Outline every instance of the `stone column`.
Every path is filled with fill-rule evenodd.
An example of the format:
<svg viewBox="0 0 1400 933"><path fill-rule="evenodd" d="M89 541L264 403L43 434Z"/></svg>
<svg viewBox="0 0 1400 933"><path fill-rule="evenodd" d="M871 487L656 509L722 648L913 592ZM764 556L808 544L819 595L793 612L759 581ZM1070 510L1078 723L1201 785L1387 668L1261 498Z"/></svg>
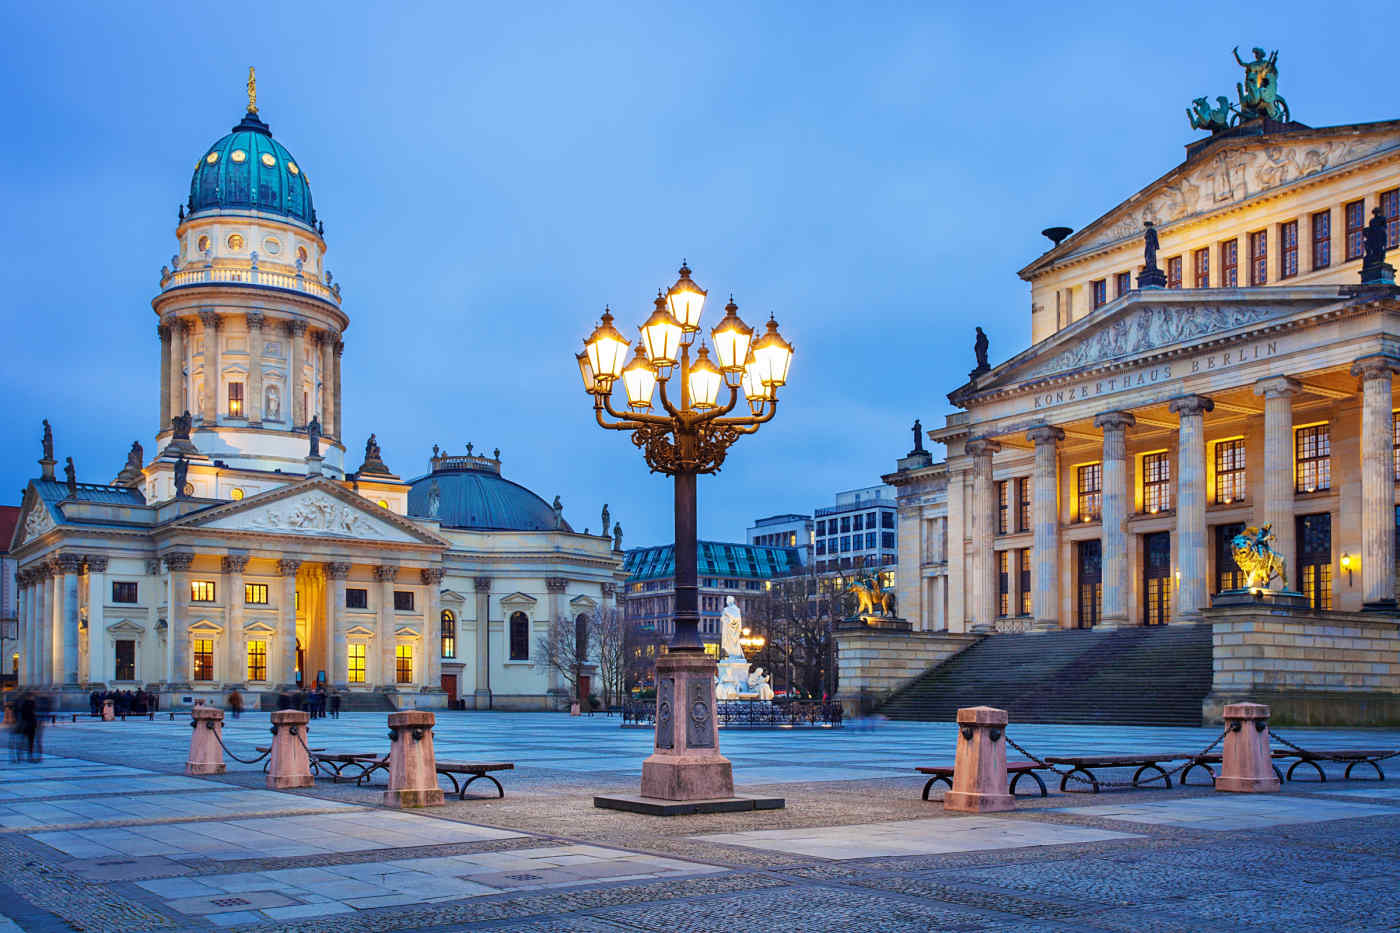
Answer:
<svg viewBox="0 0 1400 933"><path fill-rule="evenodd" d="M171 362L172 358L171 345L171 328L168 324L162 323L157 326L157 332L161 347L159 416L158 427L158 432L164 430L169 427L172 414L170 410L171 402Z"/></svg>
<svg viewBox="0 0 1400 933"><path fill-rule="evenodd" d="M262 423L264 392L262 358L264 343L263 329L265 318L261 312L248 312L246 316L248 331L248 353L249 357L248 390L245 405L246 416L250 424L256 425Z"/></svg>
<svg viewBox="0 0 1400 933"><path fill-rule="evenodd" d="M184 372L186 360L186 340L190 328L188 323L172 317L168 325L171 336L171 348L169 378L169 413L171 418L182 413L188 408L188 401L184 393ZM171 428L169 417L161 427L163 431Z"/></svg>
<svg viewBox="0 0 1400 933"><path fill-rule="evenodd" d="M1027 439L1035 443L1033 489L1033 555L1034 569L1032 603L1036 630L1049 631L1059 627L1059 532L1058 495L1059 477L1057 444L1064 439L1064 430L1048 425L1034 428L1027 432Z"/></svg>
<svg viewBox="0 0 1400 933"><path fill-rule="evenodd" d="M476 670L475 709L489 709L491 705L490 675L489 624L490 593L493 578L482 576L474 577L476 625Z"/></svg>
<svg viewBox="0 0 1400 933"><path fill-rule="evenodd" d="M995 536L996 508L994 494L992 456L1001 449L999 443L986 439L974 439L965 444L965 450L973 459L973 492L974 504L971 524L974 550L973 565L973 622L975 630L988 630L995 624L997 610L996 587L997 569L993 545Z"/></svg>
<svg viewBox="0 0 1400 933"><path fill-rule="evenodd" d="M77 555L61 554L55 559L54 566L61 579L56 586L55 599L55 616L59 633L54 640L54 668L55 684L60 683L66 687L75 687L78 682L78 628L79 616L78 593L78 576L83 560Z"/></svg>
<svg viewBox="0 0 1400 933"><path fill-rule="evenodd" d="M296 575L301 564L301 560L284 558L277 561L277 569L282 581L282 591L280 595L279 630L279 652L280 662L276 682L286 687L296 687ZM268 678L272 680L271 671Z"/></svg>
<svg viewBox="0 0 1400 933"><path fill-rule="evenodd" d="M1275 540L1275 549L1284 557L1286 578L1292 582L1295 570L1296 553L1295 542L1296 533L1293 506L1295 487L1292 397L1300 391L1301 385L1290 377L1278 376L1262 380L1255 384L1255 393L1265 398L1264 433L1264 504L1262 522L1271 525Z"/></svg>
<svg viewBox="0 0 1400 933"><path fill-rule="evenodd" d="M284 328L291 339L291 353L289 387L292 397L289 401L293 429L305 426L309 419L305 402L305 366L306 356L305 337L308 325L305 320L298 319L285 322Z"/></svg>
<svg viewBox="0 0 1400 933"><path fill-rule="evenodd" d="M224 657L224 675L221 679L226 686L242 684L246 679L246 670L243 634L243 623L245 600L244 572L249 561L248 554L230 554L221 559L222 585L226 594L226 606Z"/></svg>
<svg viewBox="0 0 1400 933"><path fill-rule="evenodd" d="M335 431L337 408L334 387L334 372L333 335L327 332L318 335L321 363L321 374L322 420L324 427L324 432L332 434L339 441L339 434Z"/></svg>
<svg viewBox="0 0 1400 933"><path fill-rule="evenodd" d="M33 648L33 624L32 617L34 601L32 575L30 570L19 570L16 574L18 593L19 644L22 655L21 676L21 684L27 686L34 683L33 668L34 653Z"/></svg>
<svg viewBox="0 0 1400 933"><path fill-rule="evenodd" d="M33 569L35 595L33 615L34 643L35 654L34 663L35 684L43 685L51 683L53 666L51 656L52 628L52 604L51 600L52 570L46 563Z"/></svg>
<svg viewBox="0 0 1400 933"><path fill-rule="evenodd" d="M1176 536L1178 585L1174 622L1200 622L1207 603L1209 557L1206 524L1206 472L1203 415L1214 408L1213 399L1199 395L1188 395L1170 400L1169 411L1179 415L1177 498L1176 507L1177 529Z"/></svg>
<svg viewBox="0 0 1400 933"><path fill-rule="evenodd" d="M211 425L217 424L219 413L219 392L221 380L219 357L219 318L217 313L212 311L200 311L204 342L203 365L204 373L203 396L200 409L206 424Z"/></svg>
<svg viewBox="0 0 1400 933"><path fill-rule="evenodd" d="M424 655L422 672L418 678L426 691L441 692L441 616L442 612L441 583L445 571L439 567L422 569L420 573L422 582L427 589L425 610L428 617L424 626L423 650Z"/></svg>
<svg viewBox="0 0 1400 933"><path fill-rule="evenodd" d="M1400 360L1382 356L1370 356L1357 361L1350 372L1361 380L1362 395L1361 428L1362 542L1361 564L1363 589L1363 609L1394 611L1396 605L1394 579L1395 485L1393 453L1392 375L1400 366Z"/></svg>
<svg viewBox="0 0 1400 933"><path fill-rule="evenodd" d="M112 678L107 665L109 657L105 642L105 615L104 610L107 593L105 573L108 567L108 558L103 555L89 555L86 559L88 574L87 586L88 621L87 669L80 672L82 683L106 682Z"/></svg>
<svg viewBox="0 0 1400 933"><path fill-rule="evenodd" d="M342 442L342 402L341 379L341 360L344 348L344 342L337 336L333 343L333 383L334 411L334 437Z"/></svg>
<svg viewBox="0 0 1400 933"><path fill-rule="evenodd" d="M568 584L567 578L557 577L550 577L545 580L548 595L549 613L549 618L551 625L563 617L562 595L566 592ZM549 671L549 691L559 691L562 695L565 691L561 673L552 666Z"/></svg>
<svg viewBox="0 0 1400 933"><path fill-rule="evenodd" d="M1094 425L1103 430L1102 472L1103 480L1102 503L1102 613L1100 624L1102 628L1112 629L1129 625L1129 601L1132 590L1125 523L1130 509L1130 499L1128 487L1125 430L1135 424L1135 417L1129 412L1115 411L1095 416Z"/></svg>
<svg viewBox="0 0 1400 933"><path fill-rule="evenodd" d="M167 634L167 685L172 689L189 688L192 662L188 629L188 603L190 596L190 581L188 572L193 562L194 554L187 552L172 552L164 557L169 583Z"/></svg>
<svg viewBox="0 0 1400 933"><path fill-rule="evenodd" d="M392 689L396 688L396 639L394 613L394 587L399 571L398 566L375 566L375 577L380 583L379 610L379 630L378 639L380 651L379 673L377 678L378 686Z"/></svg>
<svg viewBox="0 0 1400 933"><path fill-rule="evenodd" d="M346 596L346 582L352 566L349 562L330 562L325 565L325 571L330 583L330 596L327 614L330 646L328 666L328 681L338 690L344 691L349 689L348 676L348 657L346 627L344 616Z"/></svg>

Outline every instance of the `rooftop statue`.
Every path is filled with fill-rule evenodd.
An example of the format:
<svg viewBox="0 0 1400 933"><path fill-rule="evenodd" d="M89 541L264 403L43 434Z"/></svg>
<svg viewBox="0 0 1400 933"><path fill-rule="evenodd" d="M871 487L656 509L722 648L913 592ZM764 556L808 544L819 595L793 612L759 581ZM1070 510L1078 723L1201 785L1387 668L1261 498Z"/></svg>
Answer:
<svg viewBox="0 0 1400 933"><path fill-rule="evenodd" d="M192 417L190 412L187 408L182 414L174 416L171 420L172 434L172 440L189 440L192 423Z"/></svg>
<svg viewBox="0 0 1400 933"><path fill-rule="evenodd" d="M1247 121L1264 117L1281 122L1287 122L1291 119L1286 102L1278 92L1277 50L1266 57L1264 49L1257 47L1253 49L1254 60L1247 62L1238 57L1238 47L1234 48L1236 62L1245 69L1245 80L1237 85L1239 100L1238 108L1241 120Z"/></svg>
<svg viewBox="0 0 1400 933"><path fill-rule="evenodd" d="M43 419L43 432L41 441L43 453L43 458L50 461L54 460L54 447L53 436L50 424L47 419Z"/></svg>
<svg viewBox="0 0 1400 933"><path fill-rule="evenodd" d="M1387 218L1380 207L1376 207L1370 220L1363 232L1364 251L1361 273L1362 284L1394 284L1395 269L1385 261L1387 246Z"/></svg>
<svg viewBox="0 0 1400 933"><path fill-rule="evenodd" d="M436 478L434 478L431 483L428 496L428 516L431 518L436 518L440 515L441 496L440 489Z"/></svg>
<svg viewBox="0 0 1400 933"><path fill-rule="evenodd" d="M68 490L69 497L76 497L77 489L76 470L71 456L66 458L64 469L65 475L65 479Z"/></svg>
<svg viewBox="0 0 1400 933"><path fill-rule="evenodd" d="M174 464L174 476L175 498L183 498L186 494L185 490L187 484L186 479L188 471L188 463L182 452Z"/></svg>
<svg viewBox="0 0 1400 933"><path fill-rule="evenodd" d="M139 441L134 441L128 454L127 466L140 470L144 464L144 452L143 447Z"/></svg>
<svg viewBox="0 0 1400 933"><path fill-rule="evenodd" d="M969 374L972 379L990 370L988 356L989 342L987 336L979 325L976 329L976 338L974 344L974 348L977 364L975 369Z"/></svg>
<svg viewBox="0 0 1400 933"><path fill-rule="evenodd" d="M914 439L914 446L910 453L912 455L924 452L923 443L923 433L920 419L917 418L912 427Z"/></svg>
<svg viewBox="0 0 1400 933"><path fill-rule="evenodd" d="M1188 118L1193 129L1204 129L1215 133L1229 128L1234 117L1233 108L1226 96L1217 96L1217 107L1211 108L1207 102L1207 97L1203 96L1193 100L1193 108L1187 108Z"/></svg>
<svg viewBox="0 0 1400 933"><path fill-rule="evenodd" d="M1166 274L1157 266L1157 255L1159 248L1159 239L1153 221L1144 220L1144 266L1138 275L1138 288L1164 288L1167 283Z"/></svg>
<svg viewBox="0 0 1400 933"><path fill-rule="evenodd" d="M600 534L605 537L610 536L610 532L611 524L609 506L605 503L602 509L601 517L602 519L602 528Z"/></svg>
<svg viewBox="0 0 1400 933"><path fill-rule="evenodd" d="M314 415L307 426L307 431L310 447L308 457L320 457L319 453L320 439L322 435L322 430L318 416Z"/></svg>
<svg viewBox="0 0 1400 933"><path fill-rule="evenodd" d="M623 531L620 522L616 522L613 527L614 550L618 551L622 551L622 543Z"/></svg>
<svg viewBox="0 0 1400 933"><path fill-rule="evenodd" d="M1269 589L1271 581L1278 576L1284 590L1288 587L1284 557L1273 548L1274 537L1270 523L1258 527L1252 526L1246 528L1244 532L1234 537L1231 542L1233 556L1237 565L1246 574L1246 587L1252 589Z"/></svg>

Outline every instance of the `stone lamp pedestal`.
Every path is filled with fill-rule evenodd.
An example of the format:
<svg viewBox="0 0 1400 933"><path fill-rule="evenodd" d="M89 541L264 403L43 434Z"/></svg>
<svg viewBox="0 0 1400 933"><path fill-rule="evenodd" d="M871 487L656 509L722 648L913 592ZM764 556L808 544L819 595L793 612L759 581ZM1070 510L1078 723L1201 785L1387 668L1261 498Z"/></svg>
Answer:
<svg viewBox="0 0 1400 933"><path fill-rule="evenodd" d="M391 746L389 757L389 786L383 796L383 805L402 808L443 805L444 794L438 783L432 731L436 716L431 712L414 710L391 713L387 716Z"/></svg>
<svg viewBox="0 0 1400 933"><path fill-rule="evenodd" d="M286 789L312 786L314 782L310 769L309 755L305 741L308 733L309 713L297 710L279 710L271 713L273 740L265 786L272 789Z"/></svg>
<svg viewBox="0 0 1400 933"><path fill-rule="evenodd" d="M190 748L185 770L186 775L223 774L226 769L220 740L224 716L223 710L210 707L198 707L193 710L191 724L192 728ZM104 719L110 718L105 714L111 709L112 700L104 702Z"/></svg>
<svg viewBox="0 0 1400 933"><path fill-rule="evenodd" d="M1227 729L1223 744L1221 772L1215 782L1215 790L1221 792L1258 793L1279 792L1282 786L1273 768L1268 728L1270 706L1250 702L1227 704L1222 710Z"/></svg>
<svg viewBox="0 0 1400 933"><path fill-rule="evenodd" d="M952 788L943 797L944 810L976 813L1015 810L1014 797L1009 793L1004 735L1009 716L1006 711L988 707L973 707L958 709L957 722L959 728Z"/></svg>
<svg viewBox="0 0 1400 933"><path fill-rule="evenodd" d="M783 808L784 799L735 796L731 762L719 752L714 686L717 668L715 661L702 651L671 651L656 660L657 701L654 752L644 760L640 796L624 795L594 797L595 806L661 816Z"/></svg>

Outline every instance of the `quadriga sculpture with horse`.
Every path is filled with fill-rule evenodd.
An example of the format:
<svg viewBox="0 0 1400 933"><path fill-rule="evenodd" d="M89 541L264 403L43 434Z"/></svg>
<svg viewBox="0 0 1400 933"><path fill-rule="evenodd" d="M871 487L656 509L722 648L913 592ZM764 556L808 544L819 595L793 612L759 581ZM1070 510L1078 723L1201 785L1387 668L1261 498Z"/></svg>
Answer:
<svg viewBox="0 0 1400 933"><path fill-rule="evenodd" d="M885 590L880 584L878 577L863 577L852 581L846 590L856 595L858 602L857 614L861 616L886 616L893 614L893 594Z"/></svg>
<svg viewBox="0 0 1400 933"><path fill-rule="evenodd" d="M1234 559L1246 576L1246 587L1252 589L1269 589L1270 582L1276 577L1280 579L1283 590L1288 588L1284 557L1273 548L1274 535L1271 530L1271 524L1267 523L1259 527L1251 526L1233 538L1231 543Z"/></svg>

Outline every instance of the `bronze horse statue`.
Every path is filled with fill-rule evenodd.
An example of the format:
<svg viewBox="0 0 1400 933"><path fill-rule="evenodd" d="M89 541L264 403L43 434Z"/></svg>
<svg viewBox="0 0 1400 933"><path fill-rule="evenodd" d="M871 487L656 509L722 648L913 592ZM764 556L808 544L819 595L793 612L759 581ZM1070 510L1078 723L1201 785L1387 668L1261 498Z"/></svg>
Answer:
<svg viewBox="0 0 1400 933"><path fill-rule="evenodd" d="M1250 526L1231 540L1232 551L1236 564L1246 574L1246 587L1266 589L1275 577L1279 578L1284 589L1288 588L1284 557L1272 547L1274 536L1269 523L1259 527Z"/></svg>
<svg viewBox="0 0 1400 933"><path fill-rule="evenodd" d="M865 615L886 616L892 614L893 594L882 588L877 577L867 577L852 581L846 589L856 594L858 602L857 615Z"/></svg>

